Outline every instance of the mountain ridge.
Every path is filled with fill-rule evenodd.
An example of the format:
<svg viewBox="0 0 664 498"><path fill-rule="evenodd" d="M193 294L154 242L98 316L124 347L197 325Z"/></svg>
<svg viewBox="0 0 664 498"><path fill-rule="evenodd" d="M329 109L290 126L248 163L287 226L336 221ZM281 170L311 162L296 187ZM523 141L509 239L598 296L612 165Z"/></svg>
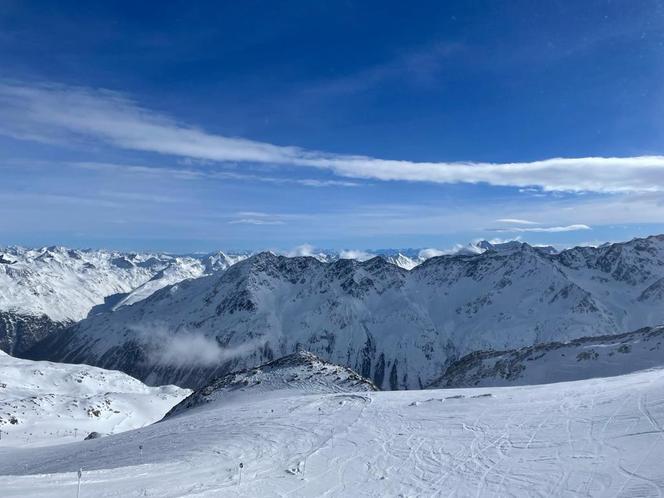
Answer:
<svg viewBox="0 0 664 498"><path fill-rule="evenodd" d="M539 344L515 350L499 351L475 351L453 362L441 377L430 384L427 388L498 387L556 383L622 375L652 368L661 368L664 364L664 326L647 327L631 332L620 334L578 338L565 343L559 342Z"/></svg>
<svg viewBox="0 0 664 498"><path fill-rule="evenodd" d="M141 301L108 314L89 317L52 341L47 340L29 354L69 362L86 362L125 371L149 384L173 383L189 387L200 387L207 379L240 369L249 368L305 347L328 361L352 368L384 389L423 388L439 376L451 362L474 350L505 349L619 332L664 323L664 312L654 292L639 300L645 290L664 277L664 235L594 248L575 248L552 255L524 243L512 244L510 249L470 255L446 255L434 257L408 271L377 257L365 261L345 260L324 263L312 257L286 257L263 251L220 273L167 286ZM187 341L197 347L182 348Z"/></svg>
<svg viewBox="0 0 664 498"><path fill-rule="evenodd" d="M351 369L330 363L307 351L300 350L296 352L250 369L230 373L215 379L186 398L172 408L162 419L165 420L197 408L228 402L237 402L240 397L252 398L258 396L265 397L276 392L283 396L283 392L289 392L296 395L307 394L329 394L374 391L379 390L371 381L362 377Z"/></svg>

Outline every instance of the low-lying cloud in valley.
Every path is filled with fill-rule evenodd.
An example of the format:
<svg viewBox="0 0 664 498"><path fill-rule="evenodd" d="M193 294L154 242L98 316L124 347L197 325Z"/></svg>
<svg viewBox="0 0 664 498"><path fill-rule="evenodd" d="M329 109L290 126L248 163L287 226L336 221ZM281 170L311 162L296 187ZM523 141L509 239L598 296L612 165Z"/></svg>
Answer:
<svg viewBox="0 0 664 498"><path fill-rule="evenodd" d="M215 338L202 335L185 329L172 330L168 325L157 322L142 324L135 324L129 328L138 333L139 340L146 346L146 350L152 362L166 366L173 366L194 365L202 367L211 367L232 359L246 355L264 346L268 339L264 337L248 341L242 344L230 347L223 347Z"/></svg>

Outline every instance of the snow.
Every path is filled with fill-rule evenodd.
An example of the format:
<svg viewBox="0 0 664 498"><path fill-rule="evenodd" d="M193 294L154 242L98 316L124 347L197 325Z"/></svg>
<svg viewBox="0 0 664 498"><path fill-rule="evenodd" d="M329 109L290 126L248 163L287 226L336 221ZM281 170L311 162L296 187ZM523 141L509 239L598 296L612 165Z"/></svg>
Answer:
<svg viewBox="0 0 664 498"><path fill-rule="evenodd" d="M222 252L206 256L176 257L161 253L125 253L101 250L79 250L56 246L34 249L15 247L0 249L0 310L38 316L44 314L54 321L61 322L77 321L85 318L93 307L100 306L99 311L104 310L105 299L118 294L121 300L115 307L131 304L143 299L164 286L226 269L231 265L247 257L247 254L227 255Z"/></svg>
<svg viewBox="0 0 664 498"><path fill-rule="evenodd" d="M95 313L109 311L138 302L164 287L186 279L195 278L221 271L247 258L251 253L225 253L221 251L207 255L173 256L162 253L126 253L102 250L81 250L58 246L38 248L6 247L0 249L0 310L35 316L45 315L55 322L69 322L82 320L95 307ZM413 267L419 262L400 254L393 263L409 268ZM338 260L339 254L327 251L315 255L323 261Z"/></svg>
<svg viewBox="0 0 664 498"><path fill-rule="evenodd" d="M238 398L258 397L278 391L282 396L289 392L297 394L312 394L371 391L379 390L373 383L347 368L329 363L306 351L299 351L255 368L226 375L213 381L174 407L164 418L168 418L179 414L211 405L216 407L221 403L227 403Z"/></svg>
<svg viewBox="0 0 664 498"><path fill-rule="evenodd" d="M71 441L82 440L90 433L94 431L104 434L116 433L144 426L158 420L174 405L192 392L174 386L150 387L123 373L82 365L74 365L32 361L14 358L0 351L0 414L1 448L53 445Z"/></svg>
<svg viewBox="0 0 664 498"><path fill-rule="evenodd" d="M655 283L664 281L664 237L659 236L598 248L576 248L552 256L520 242L472 256L443 256L432 258L408 271L377 257L364 262L344 260L324 264L311 257L288 258L268 253L257 254L220 273L168 286L139 302L102 315L91 316L44 346L34 357L93 364L122 370L148 383L201 387L211 376L256 366L271 358L291 353L300 345L331 362L348 366L384 389L418 389L439 378L451 362L473 351L514 349L553 341L564 342L583 337L617 334L664 323L664 312ZM221 360L210 365L188 355L165 354L183 341L196 339L217 349ZM161 330L158 341L149 341L144 330ZM135 364L137 345L144 362Z"/></svg>
<svg viewBox="0 0 664 498"><path fill-rule="evenodd" d="M541 384L619 375L661 366L664 362L664 327L649 327L628 333L609 336L580 338L568 343L546 343L511 351L499 351L474 352L453 363L441 378L431 384L430 387L479 387Z"/></svg>
<svg viewBox="0 0 664 498"><path fill-rule="evenodd" d="M644 497L661 495L664 484L664 370L656 369L616 377L537 386L470 389L312 394L277 391L237 397L231 401L188 412L150 426L100 439L39 448L10 448L0 445L0 487L3 497L76 496L76 470L83 468L81 496L110 497L152 496L167 497L194 496L264 497L307 496L588 496ZM240 482L239 463L244 466Z"/></svg>
<svg viewBox="0 0 664 498"><path fill-rule="evenodd" d="M148 297L158 290L168 285L171 285L187 279L201 277L203 273L200 262L195 260L191 260L184 258L175 258L175 264L171 265L160 271L149 280L129 293L115 305L113 306L113 310L136 303Z"/></svg>
<svg viewBox="0 0 664 498"><path fill-rule="evenodd" d="M105 251L79 251L57 246L39 249L28 249L16 248L3 250L15 261L11 264L0 264L0 310L7 310L32 315L46 314L51 320L62 322L77 321L85 317L93 306L103 304L104 298L114 294L130 292L148 281L157 273L175 263L175 259L164 255L140 254L127 254ZM203 275L202 266L199 262L200 269L195 276Z"/></svg>
<svg viewBox="0 0 664 498"><path fill-rule="evenodd" d="M0 249L0 311L7 311L36 316L44 314L55 322L69 322L82 320L96 306L95 312L108 311L132 304L144 299L163 287L191 278L195 278L221 271L247 258L251 253L229 253L219 252L206 255L174 256L162 253L126 253L102 250L81 250L58 246L38 248L7 247ZM346 251L339 253L331 251L322 251L311 254L321 261L330 262L340 258L365 259L381 255L388 261L409 271L427 259L411 249L407 254L388 249L370 253L365 251ZM110 303L105 303L105 298L112 298Z"/></svg>

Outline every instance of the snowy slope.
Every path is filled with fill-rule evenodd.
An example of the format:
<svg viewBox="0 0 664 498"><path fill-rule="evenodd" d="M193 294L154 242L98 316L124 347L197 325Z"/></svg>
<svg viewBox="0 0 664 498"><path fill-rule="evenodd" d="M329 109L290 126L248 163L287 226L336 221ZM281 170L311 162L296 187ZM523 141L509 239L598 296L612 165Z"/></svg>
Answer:
<svg viewBox="0 0 664 498"><path fill-rule="evenodd" d="M72 322L84 318L93 307L97 307L97 312L112 309L139 301L159 289L188 278L194 278L224 270L234 264L247 258L251 253L230 253L218 252L205 255L175 256L158 253L127 253L99 250L80 250L57 246L32 249L18 247L0 248L0 312L7 311L32 316L45 316L56 322ZM381 255L394 264L410 269L427 259L410 249L410 256L391 250L384 250L372 254L361 251L354 257L361 259L360 254L370 257ZM321 251L314 256L324 262L335 261L341 258L352 259L349 252ZM104 298L109 298L110 303L104 304Z"/></svg>
<svg viewBox="0 0 664 498"><path fill-rule="evenodd" d="M247 256L219 253L197 257L175 257L164 254L123 253L99 250L77 250L54 246L40 249L29 249L14 247L0 250L0 349L10 353L22 353L36 342L87 316L90 312L97 314L137 302L163 287L184 280L223 270Z"/></svg>
<svg viewBox="0 0 664 498"><path fill-rule="evenodd" d="M329 361L347 366L385 389L424 387L440 376L451 362L475 350L506 350L555 341L563 342L581 337L614 334L664 323L664 308L658 288L664 280L664 237L659 236L595 248L578 248L551 255L521 242L479 254L433 257L408 272L378 257L362 262L345 259L326 264L311 257L288 258L264 252L232 266L228 271L166 287L144 300L113 313L90 317L61 335L45 341L32 351L32 357L93 364L126 372L150 384L172 384L201 388L209 378L240 369L250 368L303 347ZM182 352L183 343L196 343Z"/></svg>
<svg viewBox="0 0 664 498"><path fill-rule="evenodd" d="M648 327L634 332L617 335L581 338L565 343L547 343L512 351L480 351L472 353L452 363L441 378L433 382L430 387L479 387L540 384L619 375L655 367L664 367L664 327Z"/></svg>
<svg viewBox="0 0 664 498"><path fill-rule="evenodd" d="M377 387L370 381L363 378L350 369L324 361L311 353L304 351L300 351L252 369L229 374L215 380L195 392L176 406L167 414L166 418L188 412L199 407L215 406L221 403L235 402L240 398L253 399L277 392L282 396L289 392L296 394L318 394L367 391L376 391Z"/></svg>
<svg viewBox="0 0 664 498"><path fill-rule="evenodd" d="M112 307L113 310L133 304L146 298L158 290L168 285L174 284L186 279L201 277L203 273L200 262L196 260L190 260L183 258L175 258L174 263L159 271L145 283L139 286L130 292Z"/></svg>
<svg viewBox="0 0 664 498"><path fill-rule="evenodd" d="M247 258L251 253L230 253L218 252L205 255L176 256L160 253L124 253L112 251L71 249L59 246L31 249L19 247L0 248L0 312L6 311L33 316L45 316L56 322L71 322L83 319L93 307L98 306L97 311L106 311L139 301L162 287L190 278L194 278L224 270L234 264ZM400 254L388 257L396 264L410 268L422 261ZM324 251L317 255L321 260L328 261L339 260L338 252ZM104 307L104 298L110 298L111 304Z"/></svg>
<svg viewBox="0 0 664 498"><path fill-rule="evenodd" d="M281 398L256 396L179 416L144 428L96 440L38 449L0 448L0 488L4 497L70 497L76 495L76 470L83 468L81 496L110 497L152 496L169 497L437 496L526 497L540 496L659 497L664 486L664 374L661 369L622 376L540 386L474 389L288 395Z"/></svg>
<svg viewBox="0 0 664 498"><path fill-rule="evenodd" d="M70 441L82 440L93 431L105 434L120 432L144 426L159 419L175 404L188 395L190 391L171 386L159 387L149 387L121 372L105 370L84 365L74 365L16 359L0 350L0 430L2 434L0 446L38 446L58 444Z"/></svg>
<svg viewBox="0 0 664 498"><path fill-rule="evenodd" d="M41 249L28 249L16 248L3 250L15 261L11 264L0 264L0 309L32 315L46 315L54 321L76 321L85 317L92 306L102 303L106 296L130 291L143 284L172 263L173 258L162 255L127 254L104 251L83 251L57 247L49 247Z"/></svg>
<svg viewBox="0 0 664 498"><path fill-rule="evenodd" d="M204 266L205 274L210 274L216 272L225 270L232 265L245 259L252 254L247 252L237 253L226 253L222 251L217 252L201 257L200 258Z"/></svg>

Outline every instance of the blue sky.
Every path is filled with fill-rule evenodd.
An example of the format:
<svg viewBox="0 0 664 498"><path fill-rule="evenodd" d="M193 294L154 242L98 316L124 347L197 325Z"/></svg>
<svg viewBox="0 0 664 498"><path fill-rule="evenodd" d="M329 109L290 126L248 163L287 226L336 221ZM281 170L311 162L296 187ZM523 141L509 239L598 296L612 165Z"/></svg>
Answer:
<svg viewBox="0 0 664 498"><path fill-rule="evenodd" d="M0 244L93 246L135 250L150 249L178 252L266 248L286 250L305 243L324 248L448 247L475 239L513 239L567 245L625 239L664 231L664 6L657 0L596 1L426 2L194 2L101 2L26 2L1 0L0 17Z"/></svg>

